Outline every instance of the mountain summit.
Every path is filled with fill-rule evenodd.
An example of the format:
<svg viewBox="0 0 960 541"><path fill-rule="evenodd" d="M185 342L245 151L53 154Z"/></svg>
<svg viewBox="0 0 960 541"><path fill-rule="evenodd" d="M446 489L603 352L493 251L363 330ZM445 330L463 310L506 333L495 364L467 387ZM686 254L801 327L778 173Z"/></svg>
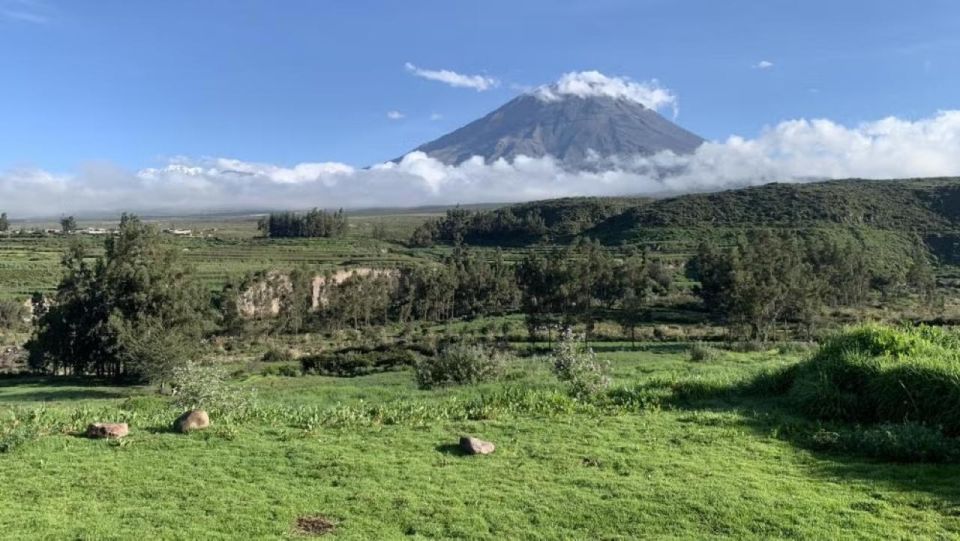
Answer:
<svg viewBox="0 0 960 541"><path fill-rule="evenodd" d="M595 159L616 156L649 155L666 150L679 154L691 153L704 142L702 138L676 125L642 102L654 105L674 105L673 97L663 90L631 82L626 85L611 86L608 79L589 79L590 71L578 74L569 74L553 85L544 86L519 96L482 118L415 149L447 164L458 164L475 156L481 156L488 162L502 158L510 161L519 156L540 157L551 155L571 169L589 168Z"/></svg>

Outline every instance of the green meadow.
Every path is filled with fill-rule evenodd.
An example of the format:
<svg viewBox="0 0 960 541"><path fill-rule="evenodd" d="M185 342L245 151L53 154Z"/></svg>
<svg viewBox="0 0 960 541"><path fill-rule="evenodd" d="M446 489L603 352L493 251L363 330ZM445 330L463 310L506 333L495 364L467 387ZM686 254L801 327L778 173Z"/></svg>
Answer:
<svg viewBox="0 0 960 541"><path fill-rule="evenodd" d="M750 353L723 351L709 361L692 361L686 345L649 343L634 349L625 344L598 344L597 354L612 363L613 385L603 400L577 401L568 396L539 356L514 359L499 382L426 391L417 389L409 370L349 378L241 375L230 384L238 393L256 389L250 412L214 418L210 430L184 435L169 432L169 423L178 414L155 389L42 378L0 383L0 414L4 428L0 458L0 527L22 539L206 539L227 538L286 539L309 535L297 529L298 518L322 517L336 526L329 536L345 539L452 538L475 539L559 539L714 538L740 539L951 538L960 534L960 468L952 464L901 463L810 445L808 436L833 427L795 415L776 398L742 396L734 392L716 392L760 373L798 363L807 353L772 350ZM132 433L121 441L88 440L77 433L93 420L126 420ZM455 444L462 433L494 441L497 451L489 456L464 456Z"/></svg>

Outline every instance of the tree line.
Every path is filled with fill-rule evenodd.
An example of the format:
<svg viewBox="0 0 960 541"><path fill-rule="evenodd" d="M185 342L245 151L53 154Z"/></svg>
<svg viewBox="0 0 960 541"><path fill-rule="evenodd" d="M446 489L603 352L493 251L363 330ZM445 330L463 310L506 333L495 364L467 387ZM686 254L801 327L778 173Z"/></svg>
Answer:
<svg viewBox="0 0 960 541"><path fill-rule="evenodd" d="M627 208L644 203L647 199L637 198L598 198L582 197L542 201L513 205L507 207L489 210L469 210L458 207L448 210L444 217L424 223L412 233L409 243L414 246L431 246L435 244L464 244L502 246L515 246L546 242L564 242L587 231L604 220L618 214Z"/></svg>
<svg viewBox="0 0 960 541"><path fill-rule="evenodd" d="M686 268L686 276L699 283L695 290L706 308L718 321L751 338L765 341L778 326L792 324L809 336L816 326L825 307L857 306L863 304L873 292L886 298L905 293L919 293L925 302L930 303L937 289L929 254L917 238L908 262L899 269L880 266L864 245L855 241L759 230L738 237L733 245L725 248L713 243L702 243Z"/></svg>
<svg viewBox="0 0 960 541"><path fill-rule="evenodd" d="M347 218L342 209L332 212L315 208L306 213L302 214L291 212L277 212L260 219L258 223L258 228L265 236L273 238L303 238L326 237L338 237L345 234L348 226Z"/></svg>
<svg viewBox="0 0 960 541"><path fill-rule="evenodd" d="M280 312L270 323L277 332L298 333L309 330L363 329L391 323L438 322L517 313L524 313L531 338L542 338L549 329L581 324L591 333L597 321L616 321L630 334L651 316L652 303L671 290L676 271L636 247L612 248L582 237L566 246L527 251L519 262L508 262L502 253L457 246L440 261L351 275L340 282L327 278L319 292L319 309L314 309L314 272L304 267L289 274L289 284L279 300ZM216 297L200 287L194 269L183 261L180 253L162 240L156 229L125 213L116 236L105 238L104 255L92 259L79 243L73 243L62 259L63 277L51 302L34 296L34 333L28 345L30 367L41 372L165 381L177 366L195 357L204 338L215 332L243 332L245 323L237 304L247 283L230 284ZM878 266L876 259L859 241L761 231L742 235L731 246L703 243L685 267L705 310L720 323L758 340L769 339L775 329L788 326L809 334L826 308L859 305L876 295L887 297L912 292L931 298L936 289L930 259L921 243L903 266L891 269Z"/></svg>

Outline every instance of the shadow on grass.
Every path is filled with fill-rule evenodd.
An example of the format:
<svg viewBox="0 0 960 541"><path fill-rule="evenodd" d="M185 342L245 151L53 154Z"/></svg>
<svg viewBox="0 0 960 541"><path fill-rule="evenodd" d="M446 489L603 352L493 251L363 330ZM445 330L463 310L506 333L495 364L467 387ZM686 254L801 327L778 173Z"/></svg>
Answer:
<svg viewBox="0 0 960 541"><path fill-rule="evenodd" d="M681 382L662 403L679 411L725 413L735 413L741 421L736 423L762 438L774 438L811 453L820 461L806 466L816 475L835 481L839 479L844 482L867 481L906 492L923 491L943 501L926 503L926 507L943 508L944 513L953 515L960 514L960 485L956 481L960 476L960 439L939 435L929 437L936 430L924 427L896 425L859 425L841 422L829 422L812 419L794 411L783 396L755 396L737 386L728 387L684 389ZM715 421L707 419L685 421L709 425Z"/></svg>
<svg viewBox="0 0 960 541"><path fill-rule="evenodd" d="M149 426L143 428L144 431L151 434L180 434L173 427L173 420L170 424Z"/></svg>
<svg viewBox="0 0 960 541"><path fill-rule="evenodd" d="M33 385L47 387L80 386L99 386L134 387L139 384L135 381L96 377L92 376L59 376L24 374L0 374L0 388L7 387L25 385Z"/></svg>
<svg viewBox="0 0 960 541"><path fill-rule="evenodd" d="M620 342L616 343L590 342L589 345L596 353L613 352L635 352L639 351L655 353L667 354L686 353L689 349L691 344L684 342L670 342L642 343L638 342L635 346L628 343Z"/></svg>
<svg viewBox="0 0 960 541"><path fill-rule="evenodd" d="M457 444L441 444L436 447L437 451L446 455L462 457L469 455Z"/></svg>
<svg viewBox="0 0 960 541"><path fill-rule="evenodd" d="M21 402L46 402L80 400L95 399L108 399L127 398L129 393L121 391L117 391L98 389L56 389L54 390L41 390L22 393L17 393L6 396L0 395L0 402L6 402L10 403Z"/></svg>

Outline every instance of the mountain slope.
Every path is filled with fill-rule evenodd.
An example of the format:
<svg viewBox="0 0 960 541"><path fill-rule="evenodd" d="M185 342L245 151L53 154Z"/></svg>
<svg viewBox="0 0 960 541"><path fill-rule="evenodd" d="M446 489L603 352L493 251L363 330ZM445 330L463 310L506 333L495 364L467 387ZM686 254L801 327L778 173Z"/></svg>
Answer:
<svg viewBox="0 0 960 541"><path fill-rule="evenodd" d="M803 184L773 184L714 193L692 194L658 200L651 204L630 209L597 225L588 233L613 240L622 240L635 231L650 228L675 227L798 227L831 224L914 231L928 231L950 229L960 226L960 178L883 181L852 179Z"/></svg>
<svg viewBox="0 0 960 541"><path fill-rule="evenodd" d="M549 100L533 92L517 97L493 112L459 129L415 149L447 164L457 164L476 156L481 156L488 162L502 158L512 160L521 155L532 157L553 156L570 168L590 168L593 157L647 155L666 150L679 154L692 153L704 140L698 136L672 123L654 111L633 100L603 96L564 96Z"/></svg>

